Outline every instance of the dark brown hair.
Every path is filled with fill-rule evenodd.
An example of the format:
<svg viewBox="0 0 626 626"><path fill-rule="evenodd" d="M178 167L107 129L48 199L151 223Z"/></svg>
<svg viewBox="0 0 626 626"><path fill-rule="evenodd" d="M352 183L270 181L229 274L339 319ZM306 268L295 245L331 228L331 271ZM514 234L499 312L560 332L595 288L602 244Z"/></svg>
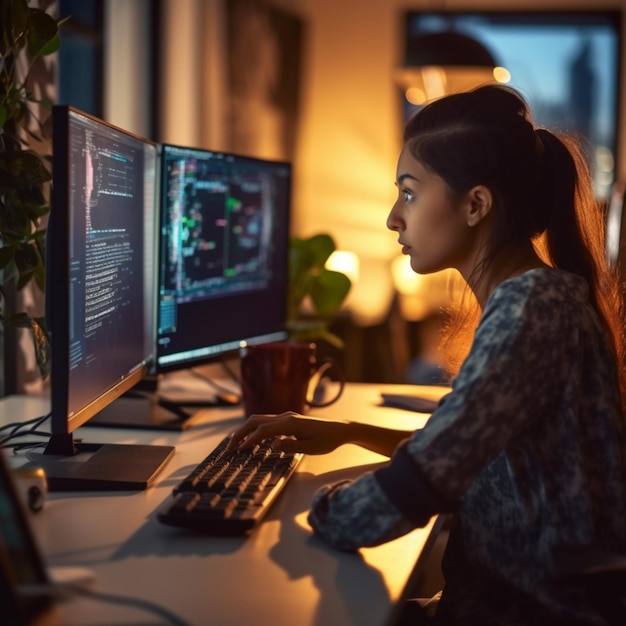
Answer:
<svg viewBox="0 0 626 626"><path fill-rule="evenodd" d="M525 250L531 241L547 264L580 275L589 283L591 301L609 331L617 360L623 395L626 399L624 297L619 278L606 262L604 242L604 216L601 206L594 197L590 172L581 147L574 139L534 126L527 102L514 90L505 86L489 85L471 91L448 96L432 102L414 115L405 128L404 141L414 157L444 180L454 196L460 197L477 184L490 188L494 198L495 224L485 259L478 271L477 279L501 256L512 250Z"/></svg>

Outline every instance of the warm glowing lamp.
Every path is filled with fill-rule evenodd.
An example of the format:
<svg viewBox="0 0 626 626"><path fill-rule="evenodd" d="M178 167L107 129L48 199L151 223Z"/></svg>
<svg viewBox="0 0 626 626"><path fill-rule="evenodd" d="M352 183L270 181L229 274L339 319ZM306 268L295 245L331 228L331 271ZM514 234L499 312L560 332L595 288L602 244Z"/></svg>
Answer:
<svg viewBox="0 0 626 626"><path fill-rule="evenodd" d="M504 68L498 66L496 60L485 46L471 37L455 31L445 31L418 35L407 44L406 60L404 66L395 72L396 82L404 89L407 100L413 104L419 105L444 95L472 89L482 84L498 82L505 83L510 81L510 73Z"/></svg>
<svg viewBox="0 0 626 626"><path fill-rule="evenodd" d="M357 283L359 275L359 261L358 257L354 252L342 250L334 250L324 265L326 269L343 273L348 277L353 285Z"/></svg>

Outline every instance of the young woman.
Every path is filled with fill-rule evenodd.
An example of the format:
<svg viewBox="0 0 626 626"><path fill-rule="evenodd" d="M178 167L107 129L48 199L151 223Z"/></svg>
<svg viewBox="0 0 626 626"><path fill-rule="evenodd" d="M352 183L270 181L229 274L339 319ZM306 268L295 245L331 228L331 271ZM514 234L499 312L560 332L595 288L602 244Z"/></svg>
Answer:
<svg viewBox="0 0 626 626"><path fill-rule="evenodd" d="M410 434L351 422L332 422L289 413L278 416L253 416L236 434L230 446L244 449L267 437L276 437L276 448L322 454L350 441L390 457L390 463L355 480L327 486L317 493L308 519L314 531L337 549L346 550L383 543L426 523L434 513L452 513L452 522L444 562L445 585L433 621L439 624L506 624L602 624L581 595L554 584L553 549L562 544L591 544L611 551L626 552L626 441L623 398L624 358L623 318L619 288L604 261L601 211L593 199L589 174L577 148L568 140L532 125L527 105L513 89L487 85L474 91L441 98L420 110L407 125L397 171L398 198L386 220L417 273L456 267L476 297L482 312L471 347L447 394L423 429Z"/></svg>

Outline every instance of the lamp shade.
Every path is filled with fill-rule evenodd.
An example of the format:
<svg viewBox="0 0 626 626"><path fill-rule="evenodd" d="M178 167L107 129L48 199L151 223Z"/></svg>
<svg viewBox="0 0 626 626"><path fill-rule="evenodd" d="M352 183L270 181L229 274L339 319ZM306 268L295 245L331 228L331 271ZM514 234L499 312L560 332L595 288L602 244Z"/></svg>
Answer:
<svg viewBox="0 0 626 626"><path fill-rule="evenodd" d="M459 32L449 30L441 32L422 34L408 40L404 65L395 72L395 80L404 89L406 98L410 103L418 105L447 94L468 90L489 82L508 82L510 75L502 68L497 68L496 60L488 49L478 41Z"/></svg>
<svg viewBox="0 0 626 626"><path fill-rule="evenodd" d="M408 42L406 56L405 67L426 66L461 66L488 67L492 68L496 66L496 60L485 46L471 37L455 31L443 31L445 32L430 33L416 36Z"/></svg>

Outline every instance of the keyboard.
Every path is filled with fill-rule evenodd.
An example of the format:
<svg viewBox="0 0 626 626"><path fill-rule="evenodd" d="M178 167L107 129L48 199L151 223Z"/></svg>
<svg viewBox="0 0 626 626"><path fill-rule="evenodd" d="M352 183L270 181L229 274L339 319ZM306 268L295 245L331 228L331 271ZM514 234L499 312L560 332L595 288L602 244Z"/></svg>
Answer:
<svg viewBox="0 0 626 626"><path fill-rule="evenodd" d="M224 456L224 451L231 437L227 435L213 451L190 472L173 490L173 496L157 514L158 520L165 524L216 535L244 535L250 533L264 517L295 471L304 454L279 452L271 450L271 440L265 441L249 451Z"/></svg>

